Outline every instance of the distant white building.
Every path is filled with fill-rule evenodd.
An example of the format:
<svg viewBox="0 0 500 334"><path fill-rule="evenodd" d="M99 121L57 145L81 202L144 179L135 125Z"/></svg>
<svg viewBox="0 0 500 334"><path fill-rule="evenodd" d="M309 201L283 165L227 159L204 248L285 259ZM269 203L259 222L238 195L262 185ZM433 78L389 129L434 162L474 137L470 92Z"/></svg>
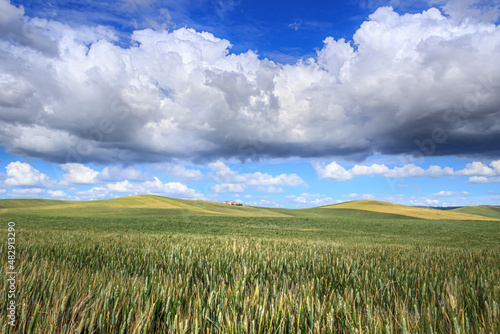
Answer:
<svg viewBox="0 0 500 334"><path fill-rule="evenodd" d="M237 203L233 201L225 201L222 203L226 204L231 205L236 205Z"/></svg>

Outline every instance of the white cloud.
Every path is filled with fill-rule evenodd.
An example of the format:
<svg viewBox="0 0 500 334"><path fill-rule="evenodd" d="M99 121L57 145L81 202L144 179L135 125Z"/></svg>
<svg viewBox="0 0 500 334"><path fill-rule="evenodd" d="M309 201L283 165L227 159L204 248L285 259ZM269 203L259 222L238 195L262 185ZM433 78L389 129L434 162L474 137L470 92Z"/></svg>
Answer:
<svg viewBox="0 0 500 334"><path fill-rule="evenodd" d="M476 162L468 163L465 169L457 172L458 176L459 175L471 176L468 181L470 183L482 184L493 183L500 183L500 160L497 160L490 163L491 168L481 162Z"/></svg>
<svg viewBox="0 0 500 334"><path fill-rule="evenodd" d="M490 162L491 168L480 162L476 162L468 163L463 170L454 171L452 167L443 167L432 165L427 169L411 164L407 164L401 167L388 168L386 165L373 164L369 166L360 165L356 165L350 169L346 169L334 161L327 165L314 161L312 164L319 178L323 178L331 180L345 181L356 177L370 175L378 175L389 178L426 177L432 177L434 178L446 176L469 176L474 175L475 177L471 178L468 182L485 183L480 181L488 180L479 177L500 175L500 160Z"/></svg>
<svg viewBox="0 0 500 334"><path fill-rule="evenodd" d="M468 182L471 183L481 184L496 183L500 183L500 177L490 177L478 176L474 176L470 178L469 178Z"/></svg>
<svg viewBox="0 0 500 334"><path fill-rule="evenodd" d="M164 183L155 176L154 180L142 182L132 183L126 180L120 182L112 183L107 185L107 190L114 193L123 193L146 194L153 194L162 196L193 199L207 199L203 194L199 193L183 184L179 182L172 182Z"/></svg>
<svg viewBox="0 0 500 334"><path fill-rule="evenodd" d="M439 205L440 201L439 203L439 200L427 199L425 200L426 204L431 205Z"/></svg>
<svg viewBox="0 0 500 334"><path fill-rule="evenodd" d="M459 20L463 20L469 18L475 19L488 22L496 22L500 16L500 4L496 1L466 0L446 0L444 6L442 7L445 13L449 15L453 18ZM443 1L437 1L438 4Z"/></svg>
<svg viewBox="0 0 500 334"><path fill-rule="evenodd" d="M466 164L466 168L460 171L457 171L457 175L464 175L485 176L493 176L496 174L494 169L488 167L481 162L474 162ZM499 161L494 161L496 162L492 162L492 163L496 163Z"/></svg>
<svg viewBox="0 0 500 334"><path fill-rule="evenodd" d="M289 195L285 197L289 202L294 204L297 207L313 207L322 206L335 203L335 201L330 197L325 197L324 195L303 193L299 196Z"/></svg>
<svg viewBox="0 0 500 334"><path fill-rule="evenodd" d="M276 208L280 208L284 206L280 204L270 200L263 199L257 202L247 202L243 204L247 205L263 207ZM239 202L238 200L237 202Z"/></svg>
<svg viewBox="0 0 500 334"><path fill-rule="evenodd" d="M261 192L274 193L279 193L284 191L280 186L295 187L306 183L296 174L282 174L275 176L265 173L258 172L252 173L244 173L240 174L236 171L231 170L226 164L219 160L207 165L214 172L209 174L209 176L213 181L222 183L214 186L212 190L217 193L230 192L244 192L247 186L257 186L257 190Z"/></svg>
<svg viewBox="0 0 500 334"><path fill-rule="evenodd" d="M68 163L61 165L61 168L67 172L62 176L61 184L66 186L69 185L88 185L93 184L98 182L97 177L99 174L99 172L94 170L91 168L81 164L75 163Z"/></svg>
<svg viewBox="0 0 500 334"><path fill-rule="evenodd" d="M80 201L81 200L98 200L108 198L112 195L108 189L103 187L92 187L92 188L85 190L75 191L74 193Z"/></svg>
<svg viewBox="0 0 500 334"><path fill-rule="evenodd" d="M203 179L203 174L200 170L194 169L189 169L182 165L179 164L175 165L161 165L156 168L158 171L167 175L170 175L181 181L199 181Z"/></svg>
<svg viewBox="0 0 500 334"><path fill-rule="evenodd" d="M72 198L65 192L61 190L47 190L47 194L49 194L52 198L63 199L68 199Z"/></svg>
<svg viewBox="0 0 500 334"><path fill-rule="evenodd" d="M240 193L245 192L246 188L243 184L234 184L230 183L228 184L217 184L210 189L216 193Z"/></svg>
<svg viewBox="0 0 500 334"><path fill-rule="evenodd" d="M23 10L2 0L1 34L15 37L1 39L2 64L9 71L0 72L0 136L9 150L59 163L142 163L170 161L174 159L210 160L218 157L252 159L267 157L355 156L361 158L377 152L391 154L431 151L433 155L446 154L492 154L494 145L484 145L483 138L499 138L500 129L494 122L500 99L498 79L500 75L500 35L498 26L472 20L459 21L442 15L435 7L421 13L400 15L388 6L380 8L361 25L350 41L325 36L324 45L314 57L289 65L276 64L250 51L239 54L229 52L231 43L210 33L183 28L171 31L146 29L133 32L129 47L120 46L112 29L101 27L69 26L53 20L43 20L23 16ZM444 8L448 12L463 12L457 2L471 9L471 0L453 0ZM275 177L262 176L261 186L277 186ZM480 15L494 17L499 7L483 8ZM335 180L347 178L330 166ZM28 26L34 28L29 36L22 33ZM462 140L464 132L469 140Z"/></svg>
<svg viewBox="0 0 500 334"><path fill-rule="evenodd" d="M245 176L247 185L256 186L282 186L295 187L304 184L304 182L298 175L294 174L281 174L277 176L272 176L266 173L257 172L252 174L241 174L244 178Z"/></svg>
<svg viewBox="0 0 500 334"><path fill-rule="evenodd" d="M375 196L372 194L362 194L358 195L357 193L352 193L345 196L351 199L360 200L371 200L375 199Z"/></svg>
<svg viewBox="0 0 500 334"><path fill-rule="evenodd" d="M335 161L325 166L315 162L313 166L316 172L320 179L326 178L332 180L346 180L350 179L354 176L344 168L338 164Z"/></svg>
<svg viewBox="0 0 500 334"><path fill-rule="evenodd" d="M164 184L155 177L155 181L148 181L144 183L145 190L149 193L154 193L160 195L182 198L195 199L207 199L204 195L199 193L183 184L179 182L169 182Z"/></svg>
<svg viewBox="0 0 500 334"><path fill-rule="evenodd" d="M446 167L442 168L439 166L437 166L431 165L426 172L426 175L432 177L450 176L455 174L453 169L450 167Z"/></svg>
<svg viewBox="0 0 500 334"><path fill-rule="evenodd" d="M307 197L319 197L322 196L318 193L313 194L307 193L301 193L300 196Z"/></svg>
<svg viewBox="0 0 500 334"><path fill-rule="evenodd" d="M258 188L257 186L257 191L264 193L284 193L285 191L280 187L271 186L267 187L259 186Z"/></svg>
<svg viewBox="0 0 500 334"><path fill-rule="evenodd" d="M216 173L214 174L210 174L210 176L213 180L217 182L232 183L243 183L247 181L247 177L240 175L235 171L233 171L226 165L222 161L218 160L218 161L208 164L209 169Z"/></svg>
<svg viewBox="0 0 500 334"><path fill-rule="evenodd" d="M409 205L414 206L441 206L439 200L434 199L430 199L423 197L422 198L412 199L409 200Z"/></svg>
<svg viewBox="0 0 500 334"><path fill-rule="evenodd" d="M370 166L356 165L350 169L347 170L334 161L325 166L317 162L313 162L313 166L320 178L324 178L332 180L338 180L342 181L351 179L358 176L379 175L390 178L400 178L422 176L426 175L429 176L436 176L436 169L433 165L427 172L420 167L410 164L399 167L395 167L391 169L384 165L374 164Z"/></svg>
<svg viewBox="0 0 500 334"><path fill-rule="evenodd" d="M120 181L124 180L135 181L142 181L151 180L152 178L151 173L145 173L140 170L132 168L122 168L115 166L104 167L97 177L101 181Z"/></svg>
<svg viewBox="0 0 500 334"><path fill-rule="evenodd" d="M13 186L30 187L47 187L53 185L54 181L51 181L49 177L31 166L30 164L17 161L9 163L6 167L6 172L7 178L5 181L5 185L13 187Z"/></svg>
<svg viewBox="0 0 500 334"><path fill-rule="evenodd" d="M66 171L59 182L51 181L48 176L40 172L27 163L16 161L6 166L6 179L3 185L11 187L31 187L31 189L12 189L8 195L12 197L35 197L47 194L54 198L75 199L64 191L51 189L47 191L40 189L53 186L62 187L102 184L110 180L124 180L118 182L110 183L85 190L80 190L73 188L68 189L81 199L89 200L108 198L115 193L155 194L174 197L198 199L207 199L204 195L178 182L164 183L155 177L149 181L150 175L139 170L130 168L106 167L100 172L82 164L74 163L62 164L61 168ZM136 181L146 179L147 181Z"/></svg>
<svg viewBox="0 0 500 334"><path fill-rule="evenodd" d="M490 163L490 167L491 165L495 171L496 176L497 175L500 175L500 160L495 160L497 161L493 161Z"/></svg>
<svg viewBox="0 0 500 334"><path fill-rule="evenodd" d="M82 185L103 184L102 183L117 181L141 181L152 180L153 178L150 173L146 173L138 169L130 168L122 168L115 166L104 167L101 172L95 170L82 164L76 163L69 163L61 165L61 168L67 172L63 175L60 184L61 186Z"/></svg>
<svg viewBox="0 0 500 334"><path fill-rule="evenodd" d="M44 195L45 194L45 190L40 188L30 188L28 189L11 189L9 193L7 193L8 196L18 198L38 198Z"/></svg>
<svg viewBox="0 0 500 334"><path fill-rule="evenodd" d="M132 184L127 180L108 184L107 187L111 192L116 193L127 193L140 192L141 188L139 185Z"/></svg>
<svg viewBox="0 0 500 334"><path fill-rule="evenodd" d="M445 197L460 196L469 195L469 192L465 191L460 192L458 191L439 191L439 192L431 194L430 196L439 197Z"/></svg>
<svg viewBox="0 0 500 334"><path fill-rule="evenodd" d="M324 198L318 198L313 200L308 203L313 206L322 206L330 204L334 204L335 202L331 197L328 197Z"/></svg>
<svg viewBox="0 0 500 334"><path fill-rule="evenodd" d="M305 197L292 195L288 195L290 196L286 196L286 200L287 199L291 202L297 204L307 204L308 202L308 201Z"/></svg>

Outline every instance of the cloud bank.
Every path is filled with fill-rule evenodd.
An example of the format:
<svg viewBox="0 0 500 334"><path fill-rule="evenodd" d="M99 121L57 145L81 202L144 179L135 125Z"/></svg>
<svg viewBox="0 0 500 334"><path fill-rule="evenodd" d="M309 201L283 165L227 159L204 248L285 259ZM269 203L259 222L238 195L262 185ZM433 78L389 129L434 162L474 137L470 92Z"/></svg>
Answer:
<svg viewBox="0 0 500 334"><path fill-rule="evenodd" d="M58 163L125 163L169 162L178 159L195 162L234 158L242 160L281 157L315 157L338 156L361 158L374 154L457 155L492 157L500 155L500 124L496 121L500 116L500 28L493 24L444 16L438 9L432 8L422 13L399 15L390 7L379 8L363 23L350 41L328 37L314 58L304 59L293 65L281 65L260 57L254 51L232 55L230 42L208 33L185 28L172 31L137 30L131 35L131 47L119 47L115 32L110 28L100 26L75 28L56 21L26 17L22 9L0 0L0 57L0 144L15 154L23 154Z"/></svg>
<svg viewBox="0 0 500 334"><path fill-rule="evenodd" d="M495 183L500 182L500 160L496 160L487 165L478 161L467 163L464 169L455 171L450 167L443 167L432 165L425 169L419 166L412 164L406 164L400 167L397 166L390 168L383 164L361 165L356 164L350 169L346 169L334 161L328 164L313 162L312 164L319 178L338 181L343 181L352 179L361 176L368 176L379 175L388 178L428 177L436 178L446 176L470 176L469 183Z"/></svg>

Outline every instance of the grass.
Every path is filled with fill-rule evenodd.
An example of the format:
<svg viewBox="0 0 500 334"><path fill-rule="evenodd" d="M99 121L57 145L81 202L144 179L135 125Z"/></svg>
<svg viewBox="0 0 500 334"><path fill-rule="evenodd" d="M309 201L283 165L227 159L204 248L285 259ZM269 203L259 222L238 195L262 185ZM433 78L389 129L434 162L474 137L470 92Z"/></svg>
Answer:
<svg viewBox="0 0 500 334"><path fill-rule="evenodd" d="M491 218L500 219L500 207L494 206L471 206L469 207L464 207L452 210L453 212L457 212L469 214L478 215Z"/></svg>
<svg viewBox="0 0 500 334"><path fill-rule="evenodd" d="M425 220L393 214L347 209L269 210L269 216L252 216L252 210L262 215L269 209L221 206L220 210L243 209L239 211L215 212L218 205L194 201L164 202L177 208L149 208L147 200L141 206L133 198L130 206L97 202L87 206L48 210L37 201L37 207L28 208L26 204L8 207L0 216L4 235L8 221L16 221L17 280L17 321L13 328L6 323L7 296L0 293L0 332L5 333L495 333L500 332L500 252L500 223L496 221ZM0 245L3 263L6 263L6 242ZM2 292L7 290L7 282L3 280ZM5 278L6 265L0 271Z"/></svg>
<svg viewBox="0 0 500 334"><path fill-rule="evenodd" d="M413 207L378 201L372 200L365 200L361 201L352 201L323 207L323 208L334 209L351 209L385 213L389 213L424 219L429 219L440 220L444 219L453 220L492 220L493 217L485 217L482 215L470 214L473 212L465 211L460 211L452 210L454 211L438 210L429 208Z"/></svg>

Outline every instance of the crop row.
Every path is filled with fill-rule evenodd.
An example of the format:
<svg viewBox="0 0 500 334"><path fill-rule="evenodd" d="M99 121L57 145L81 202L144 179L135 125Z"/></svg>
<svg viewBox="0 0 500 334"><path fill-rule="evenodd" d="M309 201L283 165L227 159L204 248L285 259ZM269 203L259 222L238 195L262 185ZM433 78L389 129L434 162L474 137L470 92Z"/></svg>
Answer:
<svg viewBox="0 0 500 334"><path fill-rule="evenodd" d="M14 328L6 323L7 295L3 291L0 298L0 328L3 333L313 333L485 333L500 332L499 302L500 298L500 258L498 250L481 250L409 246L356 245L288 240L269 240L245 238L132 233L99 235L94 233L25 231L18 244L16 306L17 318ZM6 246L1 245L2 261L6 262ZM1 291L7 290L5 279ZM6 269L1 268L3 278Z"/></svg>

